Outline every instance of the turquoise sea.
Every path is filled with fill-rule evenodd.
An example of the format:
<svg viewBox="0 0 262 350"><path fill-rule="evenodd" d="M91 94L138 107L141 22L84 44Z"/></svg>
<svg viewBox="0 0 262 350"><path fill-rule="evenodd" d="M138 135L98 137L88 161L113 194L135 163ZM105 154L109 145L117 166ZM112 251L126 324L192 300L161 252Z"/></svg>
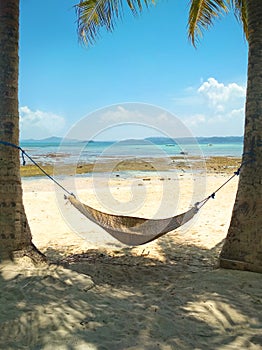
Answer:
<svg viewBox="0 0 262 350"><path fill-rule="evenodd" d="M109 141L83 141L63 140L59 138L50 138L42 140L22 140L20 145L33 159L42 163L51 163L55 162L72 163L93 163L97 161L104 161L118 158L122 159L137 158L150 158L154 157L158 158L167 157L180 156L185 155L189 157L205 157L218 156L241 157L243 150L243 137L218 137L190 139L180 139L176 140L163 138L152 138L141 140Z"/></svg>

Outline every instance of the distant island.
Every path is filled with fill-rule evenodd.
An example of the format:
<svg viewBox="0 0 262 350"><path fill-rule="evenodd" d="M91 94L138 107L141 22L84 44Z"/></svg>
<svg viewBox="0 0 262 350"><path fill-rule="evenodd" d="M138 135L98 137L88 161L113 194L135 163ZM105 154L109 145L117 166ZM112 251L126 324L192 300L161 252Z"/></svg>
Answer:
<svg viewBox="0 0 262 350"><path fill-rule="evenodd" d="M52 143L57 144L61 143L62 141L65 142L72 142L70 143L76 142L80 142L80 140L74 139L64 139L63 137L59 137L53 136L51 137L50 137L42 139L21 139L21 143L44 143L48 144Z"/></svg>
<svg viewBox="0 0 262 350"><path fill-rule="evenodd" d="M149 142L155 144L164 145L162 144L170 145L175 144L179 141L179 144L187 144L196 143L196 140L200 144L210 144L208 145L216 144L239 143L243 143L243 136L228 136L198 137L194 138L194 137L177 138L159 137L148 137L144 139L129 139L118 141L110 140L112 141L103 141L85 140L69 139L65 139L61 137L52 136L47 138L41 139L22 139L21 143L25 144L27 143L56 144L60 144L61 142L72 143L89 143L87 142L94 143L98 143L105 142L109 143L118 142L122 142L126 144L140 144L145 142Z"/></svg>
<svg viewBox="0 0 262 350"><path fill-rule="evenodd" d="M179 144L187 144L196 143L196 141L200 144L217 144L238 143L243 143L243 136L224 136L220 137L218 136L214 136L212 137L192 137L176 138L156 137L150 137L145 139L149 141L156 144L166 144L170 145L179 142Z"/></svg>

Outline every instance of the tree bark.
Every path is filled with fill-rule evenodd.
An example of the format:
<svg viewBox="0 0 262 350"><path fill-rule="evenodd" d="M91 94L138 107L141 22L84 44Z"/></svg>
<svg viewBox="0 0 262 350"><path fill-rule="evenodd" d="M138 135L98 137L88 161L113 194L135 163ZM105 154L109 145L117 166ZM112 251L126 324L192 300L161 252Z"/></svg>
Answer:
<svg viewBox="0 0 262 350"><path fill-rule="evenodd" d="M0 257L11 256L14 251L22 251L26 254L34 254L37 250L32 243L32 237L24 209L22 198L22 190L20 174L20 159L19 150L8 146L0 145ZM19 29L19 0L0 0L0 105L0 140L9 142L16 145L19 145L19 123L18 100L18 74L19 60L18 51Z"/></svg>
<svg viewBox="0 0 262 350"><path fill-rule="evenodd" d="M238 188L230 225L226 239L220 255L220 267L227 268L247 270L258 272L262 272L262 188L261 184L262 180L262 142L261 138L262 132L262 0L246 0L247 4L248 18L248 27L249 35L248 42L249 46L248 67L248 76L246 106L246 113L244 142L243 165L241 169Z"/></svg>

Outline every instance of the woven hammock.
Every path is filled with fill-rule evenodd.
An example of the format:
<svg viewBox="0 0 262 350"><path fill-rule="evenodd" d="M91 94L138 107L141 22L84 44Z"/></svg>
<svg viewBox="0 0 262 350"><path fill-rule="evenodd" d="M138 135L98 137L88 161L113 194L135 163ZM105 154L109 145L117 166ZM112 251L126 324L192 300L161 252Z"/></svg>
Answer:
<svg viewBox="0 0 262 350"><path fill-rule="evenodd" d="M74 207L80 211L87 218L101 227L119 241L127 245L135 246L144 244L152 241L162 236L167 233L176 229L191 220L199 209L195 206L183 213L169 218L159 219L149 219L129 216L115 215L102 212L91 207L81 202L73 196L69 196L68 199Z"/></svg>
<svg viewBox="0 0 262 350"><path fill-rule="evenodd" d="M55 179L50 175L19 146L6 141L0 140L0 144L20 150L22 155L23 163L25 165L25 156L47 176L52 181L66 192L69 196L68 198L72 205L90 220L97 224L119 241L127 245L133 245L131 246L141 245L150 242L183 225L193 218L200 208L211 198L215 198L215 194L236 176L238 176L243 165L254 160L252 159L241 164L237 171L209 196L198 202L189 210L179 215L163 219L150 219L118 215L109 214L102 212L82 203Z"/></svg>

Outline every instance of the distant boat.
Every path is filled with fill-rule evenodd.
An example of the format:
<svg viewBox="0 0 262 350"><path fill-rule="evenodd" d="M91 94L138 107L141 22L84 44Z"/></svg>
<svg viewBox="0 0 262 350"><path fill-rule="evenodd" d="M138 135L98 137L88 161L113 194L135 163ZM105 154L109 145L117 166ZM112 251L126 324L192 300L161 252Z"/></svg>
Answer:
<svg viewBox="0 0 262 350"><path fill-rule="evenodd" d="M188 152L182 151L179 153L182 155L188 155Z"/></svg>
<svg viewBox="0 0 262 350"><path fill-rule="evenodd" d="M214 145L210 143L208 145L209 147Z"/></svg>
<svg viewBox="0 0 262 350"><path fill-rule="evenodd" d="M166 144L165 146L169 147L173 147L177 145L175 144Z"/></svg>

